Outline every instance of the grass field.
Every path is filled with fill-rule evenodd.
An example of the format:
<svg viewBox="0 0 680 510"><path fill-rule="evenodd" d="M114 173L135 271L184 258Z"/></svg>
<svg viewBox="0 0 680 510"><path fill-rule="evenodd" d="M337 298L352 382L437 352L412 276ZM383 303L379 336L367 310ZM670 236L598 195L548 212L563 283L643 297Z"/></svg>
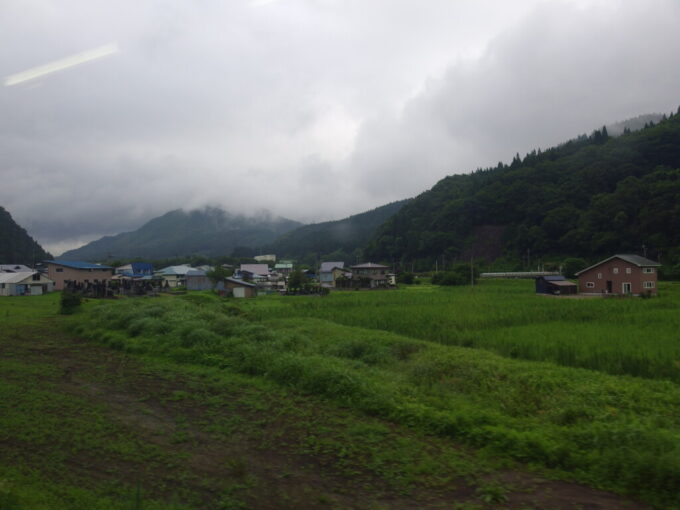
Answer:
<svg viewBox="0 0 680 510"><path fill-rule="evenodd" d="M484 281L474 288L442 288L430 286L411 286L397 292L338 292L327 298L300 297L293 299L270 299L249 303L249 309L260 318L291 317L315 317L346 325L388 331L406 336L444 344L485 349L508 357L551 362L566 366L587 368L613 374L622 374L680 382L680 284L661 283L659 299L598 298L578 299L538 296L533 293L533 281L521 280L498 281Z"/></svg>
<svg viewBox="0 0 680 510"><path fill-rule="evenodd" d="M312 477L297 464L277 466L297 482L286 490L276 476L278 508L514 508L519 509L644 508L602 496L582 487L567 489L553 481L545 492L529 488L518 462L550 477L577 481L636 497L663 509L680 508L680 390L671 360L680 359L672 330L677 323L678 288L665 286L660 299L580 300L535 297L526 282L491 282L473 290L423 286L384 292L338 292L326 297L268 297L245 301L223 300L204 292L178 297L89 302L72 317L57 317L55 296L0 301L0 316L12 321L17 333L0 330L0 402L15 402L0 419L0 444L13 446L0 457L6 465L0 473L0 497L13 498L16 508L81 508L73 501L97 501L95 508L133 508L140 489L129 477L100 484L77 484L77 476L61 477L87 451L148 475L140 480L146 509L170 502L178 508L267 508L262 496L272 497L272 471L250 465L257 452L269 451L262 464L269 465L272 448L280 456L308 459L317 470L332 464L335 471L323 474L340 485L302 494L291 488ZM204 475L203 486L195 481L193 451L207 436L220 439L209 447L233 460ZM120 392L146 410L123 424L106 409ZM138 436L147 413L158 418L160 407L173 424ZM87 351L90 373L79 368L79 386L70 384L71 368L85 363L54 361L73 358ZM44 466L37 467L23 448L37 444L45 456ZM62 354L57 346L84 336L92 340ZM61 502L58 506L28 504L30 493ZM108 387L94 404L82 387ZM611 325L620 333L617 349L603 332ZM555 497L569 489L568 504ZM562 357L572 338L572 357ZM203 493L211 483L219 496ZM120 373L132 360L140 366ZM346 500L347 488L360 499Z"/></svg>

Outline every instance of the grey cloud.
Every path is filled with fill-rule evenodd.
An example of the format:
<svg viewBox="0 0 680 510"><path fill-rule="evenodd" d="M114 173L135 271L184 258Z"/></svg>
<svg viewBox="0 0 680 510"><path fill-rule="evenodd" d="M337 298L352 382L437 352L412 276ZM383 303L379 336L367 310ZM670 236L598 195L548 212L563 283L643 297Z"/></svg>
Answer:
<svg viewBox="0 0 680 510"><path fill-rule="evenodd" d="M47 247L74 244L101 235L133 229L150 218L175 208L219 204L239 213L265 209L306 222L333 219L419 193L445 175L509 160L515 153L548 146L606 123L653 111L667 111L677 107L680 7L672 0L555 2L551 1L435 0L427 2L384 0L282 0L253 7L252 2L150 3L33 0L29 9L23 0L5 0L0 8L0 47L13 49L0 55L0 77L109 42L117 42L119 54L20 86L0 88L0 202Z"/></svg>
<svg viewBox="0 0 680 510"><path fill-rule="evenodd" d="M670 112L680 103L680 68L674 64L680 50L680 10L674 1L661 1L628 3L625 10L622 2L600 3L582 9L566 2L543 5L520 23L493 40L480 58L460 62L452 67L439 79L431 80L424 91L409 101L397 117L380 119L363 125L350 165L355 183L368 183L371 194L387 202L429 187L446 174L465 172L511 159L516 152L523 154L535 148L546 148L614 121L650 112Z"/></svg>

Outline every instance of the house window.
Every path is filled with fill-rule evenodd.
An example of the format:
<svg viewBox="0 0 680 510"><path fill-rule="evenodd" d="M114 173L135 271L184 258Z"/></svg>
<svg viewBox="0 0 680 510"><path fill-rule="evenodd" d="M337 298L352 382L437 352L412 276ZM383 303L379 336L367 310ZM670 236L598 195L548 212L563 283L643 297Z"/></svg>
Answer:
<svg viewBox="0 0 680 510"><path fill-rule="evenodd" d="M39 281L40 279L40 273L36 273L32 275L32 280L35 281Z"/></svg>
<svg viewBox="0 0 680 510"><path fill-rule="evenodd" d="M655 282L653 281L647 281L643 282L643 287L646 289L651 289L655 287Z"/></svg>
<svg viewBox="0 0 680 510"><path fill-rule="evenodd" d="M587 282L586 284L586 288L593 288L595 287L595 283L593 282Z"/></svg>
<svg viewBox="0 0 680 510"><path fill-rule="evenodd" d="M597 277L598 279L602 279L602 273L597 273Z"/></svg>
<svg viewBox="0 0 680 510"><path fill-rule="evenodd" d="M645 267L644 269L643 267L643 273L647 274L651 274L654 273L654 268L649 267Z"/></svg>
<svg viewBox="0 0 680 510"><path fill-rule="evenodd" d="M614 267L612 271L614 273L612 274L617 274L619 273L619 269L618 267Z"/></svg>
<svg viewBox="0 0 680 510"><path fill-rule="evenodd" d="M627 268L626 269L626 274L631 274L632 272L631 268L629 267Z"/></svg>
<svg viewBox="0 0 680 510"><path fill-rule="evenodd" d="M3 283L0 284L0 289L4 289L5 288L5 284Z"/></svg>
<svg viewBox="0 0 680 510"><path fill-rule="evenodd" d="M61 273L59 272L63 272L63 268L56 268L56 272Z"/></svg>

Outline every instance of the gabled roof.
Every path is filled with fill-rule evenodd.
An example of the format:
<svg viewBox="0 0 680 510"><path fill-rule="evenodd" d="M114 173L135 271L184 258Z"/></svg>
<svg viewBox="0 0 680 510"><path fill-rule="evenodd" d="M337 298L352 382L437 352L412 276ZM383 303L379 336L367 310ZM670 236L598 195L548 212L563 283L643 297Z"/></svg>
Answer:
<svg viewBox="0 0 680 510"><path fill-rule="evenodd" d="M147 262L133 262L116 268L117 273L128 277L139 278L143 277L147 275L153 274L154 270L152 264Z"/></svg>
<svg viewBox="0 0 680 510"><path fill-rule="evenodd" d="M184 276L190 271L196 270L190 266L184 265L178 265L176 266L171 266L164 268L159 271L160 274L169 276L172 275Z"/></svg>
<svg viewBox="0 0 680 510"><path fill-rule="evenodd" d="M320 272L329 272L333 270L335 268L344 268L344 262L340 261L336 261L338 262L322 262L320 268Z"/></svg>
<svg viewBox="0 0 680 510"><path fill-rule="evenodd" d="M0 264L0 272L14 272L12 273L22 272L33 271L32 269L24 265L20 264Z"/></svg>
<svg viewBox="0 0 680 510"><path fill-rule="evenodd" d="M263 276L267 276L269 273L269 268L267 264L241 264L240 269L242 271L247 271L254 274Z"/></svg>
<svg viewBox="0 0 680 510"><path fill-rule="evenodd" d="M136 273L153 272L154 269L152 264L147 262L132 262L131 264L132 270Z"/></svg>
<svg viewBox="0 0 680 510"><path fill-rule="evenodd" d="M30 270L28 271L17 272L9 273L0 273L0 283L19 283L31 277L38 272L36 271ZM45 281L52 282L46 277L42 275L40 283L45 283Z"/></svg>
<svg viewBox="0 0 680 510"><path fill-rule="evenodd" d="M206 271L197 269L193 269L189 271L186 274L187 277L205 277L206 275Z"/></svg>
<svg viewBox="0 0 680 510"><path fill-rule="evenodd" d="M556 281L550 281L550 284L559 286L566 287L576 286L576 284L570 281L566 280L558 280Z"/></svg>
<svg viewBox="0 0 680 510"><path fill-rule="evenodd" d="M612 256L597 263L580 271L575 273L576 277L577 276L589 270L607 262L616 258L618 258L626 262L630 263L639 267L660 267L661 264L641 256L632 254L618 254Z"/></svg>
<svg viewBox="0 0 680 510"><path fill-rule="evenodd" d="M256 287L256 285L246 281L229 277L224 279L226 281L247 287Z"/></svg>
<svg viewBox="0 0 680 510"><path fill-rule="evenodd" d="M351 266L352 269L387 269L390 267L379 264L377 264L370 262L366 263L364 263L357 265Z"/></svg>
<svg viewBox="0 0 680 510"><path fill-rule="evenodd" d="M79 261L55 260L49 260L44 263L59 265L75 269L114 269L110 266L107 266L99 264L92 263Z"/></svg>

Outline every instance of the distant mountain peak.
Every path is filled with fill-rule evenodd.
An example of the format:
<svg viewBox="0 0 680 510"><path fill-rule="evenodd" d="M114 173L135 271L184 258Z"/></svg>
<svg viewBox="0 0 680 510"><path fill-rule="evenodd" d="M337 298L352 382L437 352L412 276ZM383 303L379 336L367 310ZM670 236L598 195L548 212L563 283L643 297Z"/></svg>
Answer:
<svg viewBox="0 0 680 510"><path fill-rule="evenodd" d="M112 236L106 236L77 249L68 251L61 256L90 261L137 257L151 259L196 255L211 256L221 256L230 255L234 248L241 247L257 248L272 242L276 237L301 225L301 223L274 215L270 212L259 212L252 216L232 213L216 206L208 206L201 208L188 210L176 209L150 220L136 230Z"/></svg>

